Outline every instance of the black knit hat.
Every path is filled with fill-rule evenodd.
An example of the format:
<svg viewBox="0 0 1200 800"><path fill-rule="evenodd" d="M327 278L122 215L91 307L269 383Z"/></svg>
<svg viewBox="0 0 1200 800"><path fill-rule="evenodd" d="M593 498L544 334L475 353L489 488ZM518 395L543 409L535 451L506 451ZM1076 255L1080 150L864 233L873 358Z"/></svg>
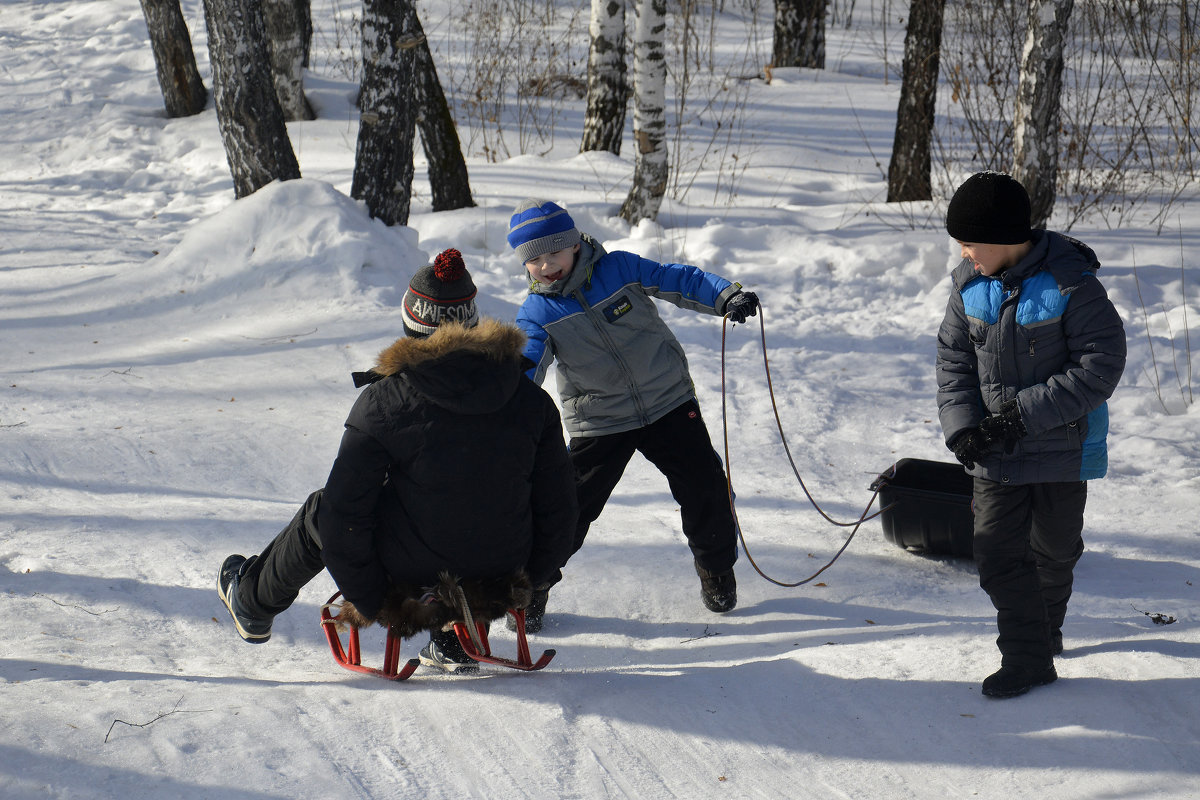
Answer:
<svg viewBox="0 0 1200 800"><path fill-rule="evenodd" d="M431 265L424 266L415 273L403 298L403 322L407 336L424 337L430 335L444 322L458 322L467 327L474 327L479 319L475 301L477 290L466 268L460 252L455 249L448 249L439 254Z"/></svg>
<svg viewBox="0 0 1200 800"><path fill-rule="evenodd" d="M1021 244L1031 239L1031 208L1029 196L1022 184L1008 174L988 171L978 173L967 179L955 192L947 209L946 228L951 237L961 242L983 244Z"/></svg>

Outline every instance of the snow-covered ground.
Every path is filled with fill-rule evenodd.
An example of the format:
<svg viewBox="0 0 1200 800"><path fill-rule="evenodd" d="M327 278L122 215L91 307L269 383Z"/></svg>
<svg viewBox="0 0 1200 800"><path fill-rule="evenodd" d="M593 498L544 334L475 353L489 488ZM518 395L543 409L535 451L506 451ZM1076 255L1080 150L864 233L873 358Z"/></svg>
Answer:
<svg viewBox="0 0 1200 800"><path fill-rule="evenodd" d="M1167 230L1074 228L1106 264L1101 274L1128 326L1130 365L1112 403L1111 474L1091 486L1085 539L1057 683L1008 702L981 698L979 682L997 666L992 610L967 561L910 554L885 540L878 520L865 524L842 557L814 583L788 590L762 580L742 556L739 608L724 617L706 613L664 478L637 459L552 596L547 628L531 642L559 653L546 670L529 674L485 668L477 678L449 678L422 669L401 685L344 671L333 662L318 624L319 607L335 590L327 575L310 585L260 648L239 641L213 588L218 565L229 552L256 553L325 478L355 394L349 376L401 333L397 304L412 271L445 246L460 248L481 290L484 313L511 319L525 287L503 237L511 205L530 194L557 200L608 247L693 263L740 281L763 299L774 396L798 469L819 503L840 520L858 517L874 477L902 457L947 461L934 406L933 347L956 255L938 222L941 204L886 209L877 157L889 150L899 86L865 72L784 70L747 88L755 146L732 203L665 205L658 223L629 227L614 216L633 168L629 156L576 155L578 109L550 154L469 163L477 209L429 214L422 170L410 229L386 229L348 198L356 131L349 83L315 73L308 87L322 118L289 126L304 177L235 202L213 110L183 121L165 119L140 6L135 0L7 1L0 14L0 583L5 623L0 639L0 796L7 798L942 798L1192 798L1200 796L1200 537L1200 420L1186 332L1200 346L1200 209L1194 196L1174 206ZM806 578L835 554L848 532L825 523L805 500L779 444L755 321L728 329L725 393L733 477L746 544L762 571L786 583ZM719 450L722 438L721 322L663 306L689 355L698 394ZM199 1L185 0L202 72L211 87ZM863 59L831 28L832 67ZM367 661L382 661L382 632L363 636ZM512 651L512 634L494 631L495 650ZM426 23L432 36L449 37L453 25Z"/></svg>

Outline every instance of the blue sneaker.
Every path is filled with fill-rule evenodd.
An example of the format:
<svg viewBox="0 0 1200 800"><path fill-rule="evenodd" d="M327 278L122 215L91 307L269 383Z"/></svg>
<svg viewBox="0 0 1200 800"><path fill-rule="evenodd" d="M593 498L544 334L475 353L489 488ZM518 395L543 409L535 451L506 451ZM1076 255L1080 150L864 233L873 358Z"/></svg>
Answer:
<svg viewBox="0 0 1200 800"><path fill-rule="evenodd" d="M247 559L243 556L234 554L226 558L221 567L217 582L218 595L229 612L234 622L237 632L242 639L250 643L265 643L271 637L272 619L261 619L248 616L240 611L237 600L237 586L241 575L257 556Z"/></svg>

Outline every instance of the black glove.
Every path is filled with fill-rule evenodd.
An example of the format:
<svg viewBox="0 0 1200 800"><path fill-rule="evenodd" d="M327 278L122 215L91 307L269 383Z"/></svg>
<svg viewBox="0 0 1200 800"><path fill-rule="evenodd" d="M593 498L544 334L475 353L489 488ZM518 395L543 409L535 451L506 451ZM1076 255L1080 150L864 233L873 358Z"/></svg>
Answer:
<svg viewBox="0 0 1200 800"><path fill-rule="evenodd" d="M988 451L991 441L979 428L970 428L957 435L948 445L958 460L968 469L973 469L976 463Z"/></svg>
<svg viewBox="0 0 1200 800"><path fill-rule="evenodd" d="M1016 399L1012 399L1001 404L996 414L989 416L980 423L979 430L985 434L991 441L1003 442L1007 453L1013 452L1016 442L1028 433L1021 419Z"/></svg>
<svg viewBox="0 0 1200 800"><path fill-rule="evenodd" d="M725 304L724 313L733 323L744 323L749 316L755 316L759 307L759 301L755 293L746 291L739 291L728 298Z"/></svg>

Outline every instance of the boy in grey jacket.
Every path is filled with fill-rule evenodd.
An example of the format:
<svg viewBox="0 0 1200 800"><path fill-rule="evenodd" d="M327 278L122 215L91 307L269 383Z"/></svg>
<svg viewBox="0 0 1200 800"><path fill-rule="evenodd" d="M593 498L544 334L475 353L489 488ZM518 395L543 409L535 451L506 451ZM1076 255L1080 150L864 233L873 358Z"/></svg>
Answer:
<svg viewBox="0 0 1200 800"><path fill-rule="evenodd" d="M530 198L517 206L511 218L508 240L530 279L530 292L517 314L517 325L529 336L525 354L534 364L529 376L540 384L549 365L556 360L564 423L570 435L569 452L576 474L580 514L572 554L581 547L591 523L598 517L634 452L639 451L667 477L672 494L680 506L683 527L701 583L701 600L710 611L727 612L737 605L733 565L737 557L736 534L723 466L714 449L698 407L683 348L658 314L652 296L701 313L729 316L736 324L757 313L758 297L725 279L688 265L658 263L625 251L606 252L595 239L578 231L568 212L552 202ZM534 603L527 611L527 629L537 631L548 593L535 591Z"/></svg>
<svg viewBox="0 0 1200 800"><path fill-rule="evenodd" d="M980 583L996 608L1001 669L983 681L982 694L993 698L1012 697L1057 679L1052 657L1062 652L1062 627L1073 584L1073 568L1083 551L1082 530L1088 480L1107 473L1107 401L1118 384L1125 365L1126 342L1121 319L1095 274L1100 265L1091 248L1058 233L1030 229L1030 202L1024 186L1008 175L985 171L969 178L955 193L947 210L946 229L960 245L963 259L953 272L953 288L938 336L936 369L940 420L948 447L974 478L974 552Z"/></svg>

